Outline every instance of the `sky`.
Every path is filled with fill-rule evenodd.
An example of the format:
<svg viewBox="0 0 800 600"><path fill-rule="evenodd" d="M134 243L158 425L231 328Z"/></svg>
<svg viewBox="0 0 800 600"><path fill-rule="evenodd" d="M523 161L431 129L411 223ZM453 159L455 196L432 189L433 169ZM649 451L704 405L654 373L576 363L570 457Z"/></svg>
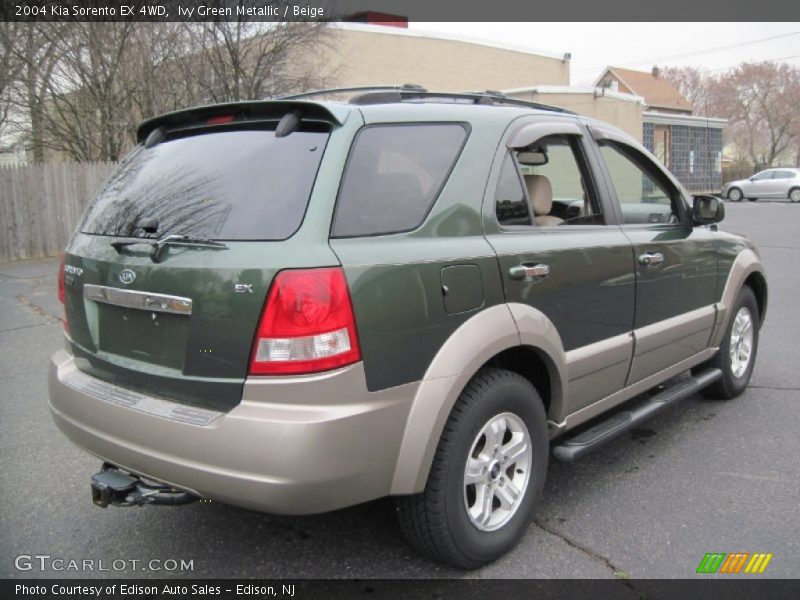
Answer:
<svg viewBox="0 0 800 600"><path fill-rule="evenodd" d="M410 29L440 32L510 44L561 55L571 53L571 84L577 86L590 86L607 64L649 72L653 66L697 66L716 72L721 72L744 61L781 60L800 67L800 23L503 23L438 23L410 23Z"/></svg>

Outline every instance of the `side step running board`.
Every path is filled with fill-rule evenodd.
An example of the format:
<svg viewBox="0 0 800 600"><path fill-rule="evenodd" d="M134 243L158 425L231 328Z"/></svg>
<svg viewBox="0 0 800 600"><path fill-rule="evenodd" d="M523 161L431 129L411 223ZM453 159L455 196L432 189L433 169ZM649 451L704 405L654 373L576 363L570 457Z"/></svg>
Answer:
<svg viewBox="0 0 800 600"><path fill-rule="evenodd" d="M614 413L606 419L571 437L566 437L553 447L552 453L555 458L563 462L573 462L593 450L616 438L623 433L647 420L668 407L677 403L717 380L723 375L721 369L708 369L684 380L662 391L633 407Z"/></svg>

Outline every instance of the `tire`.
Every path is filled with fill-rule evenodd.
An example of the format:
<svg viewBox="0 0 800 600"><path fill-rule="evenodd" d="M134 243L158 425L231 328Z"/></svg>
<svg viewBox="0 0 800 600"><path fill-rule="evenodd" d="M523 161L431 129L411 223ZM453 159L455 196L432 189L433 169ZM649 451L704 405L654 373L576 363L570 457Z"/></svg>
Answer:
<svg viewBox="0 0 800 600"><path fill-rule="evenodd" d="M729 190L727 196L730 201L735 202L741 202L743 195L742 191L738 188L734 187Z"/></svg>
<svg viewBox="0 0 800 600"><path fill-rule="evenodd" d="M791 189L788 194L788 197L791 202L794 203L800 202L800 188L796 187Z"/></svg>
<svg viewBox="0 0 800 600"><path fill-rule="evenodd" d="M400 525L405 536L415 548L434 559L462 569L474 569L496 560L514 547L524 533L544 485L549 454L549 440L545 411L537 391L527 379L513 372L496 368L486 368L478 372L465 388L454 406L442 433L424 491L416 495L397 497L396 504ZM505 432L496 434L502 448L511 449L511 442L525 441L522 428L527 431L529 451L523 452L514 462L502 463L503 451L496 455L488 450L495 447L483 431L502 431L502 420L506 425ZM468 461L476 465L475 478L480 483L466 484ZM508 491L517 488L521 492L512 503ZM490 510L477 515L481 506L488 506ZM492 504L484 504L489 497Z"/></svg>
<svg viewBox="0 0 800 600"><path fill-rule="evenodd" d="M730 314L729 321L718 353L702 366L721 369L723 374L721 378L703 390L702 394L708 398L719 399L731 399L741 394L749 383L756 360L760 327L758 306L755 295L749 286L744 286L740 292ZM736 320L743 311L749 314L750 323L749 330L752 334L750 340L750 350L746 366L743 370L737 371L735 362L731 354L731 348L738 336L733 330L740 328L741 322Z"/></svg>

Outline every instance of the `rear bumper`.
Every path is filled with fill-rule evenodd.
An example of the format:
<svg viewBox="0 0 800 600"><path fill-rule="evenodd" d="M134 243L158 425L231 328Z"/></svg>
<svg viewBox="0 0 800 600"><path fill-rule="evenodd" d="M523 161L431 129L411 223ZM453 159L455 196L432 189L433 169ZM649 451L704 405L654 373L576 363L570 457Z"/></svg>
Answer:
<svg viewBox="0 0 800 600"><path fill-rule="evenodd" d="M50 410L57 425L68 438L91 453L125 470L182 488L209 499L253 509L282 514L307 514L327 511L388 495L402 436L417 383L372 393L367 392L362 363L316 376L251 378L245 383L242 402L228 413L198 410L165 400L132 392L93 378L77 369L72 355L62 350L53 355L49 378Z"/></svg>

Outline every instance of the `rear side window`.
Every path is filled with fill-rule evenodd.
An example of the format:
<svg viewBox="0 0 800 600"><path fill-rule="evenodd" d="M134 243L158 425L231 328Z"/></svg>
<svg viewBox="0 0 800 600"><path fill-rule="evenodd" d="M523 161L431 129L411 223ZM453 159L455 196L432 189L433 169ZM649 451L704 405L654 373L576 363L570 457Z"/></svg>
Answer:
<svg viewBox="0 0 800 600"><path fill-rule="evenodd" d="M503 164L498 183L495 208L498 223L503 226L528 225L532 224L527 197L522 185L517 168L511 155L507 154Z"/></svg>
<svg viewBox="0 0 800 600"><path fill-rule="evenodd" d="M158 220L157 238L171 233L225 240L283 240L293 235L302 222L328 136L327 132L298 131L278 139L271 130L240 129L194 135L165 141L150 148L137 146L102 188L81 225L81 231L88 234L137 237L146 235L137 225L144 220Z"/></svg>
<svg viewBox="0 0 800 600"><path fill-rule="evenodd" d="M408 231L416 228L422 223L439 194L462 149L467 136L467 130L460 124L428 124L422 125L392 125L370 126L362 129L355 141L348 160L338 198L331 233L332 237L351 237L376 235Z"/></svg>

